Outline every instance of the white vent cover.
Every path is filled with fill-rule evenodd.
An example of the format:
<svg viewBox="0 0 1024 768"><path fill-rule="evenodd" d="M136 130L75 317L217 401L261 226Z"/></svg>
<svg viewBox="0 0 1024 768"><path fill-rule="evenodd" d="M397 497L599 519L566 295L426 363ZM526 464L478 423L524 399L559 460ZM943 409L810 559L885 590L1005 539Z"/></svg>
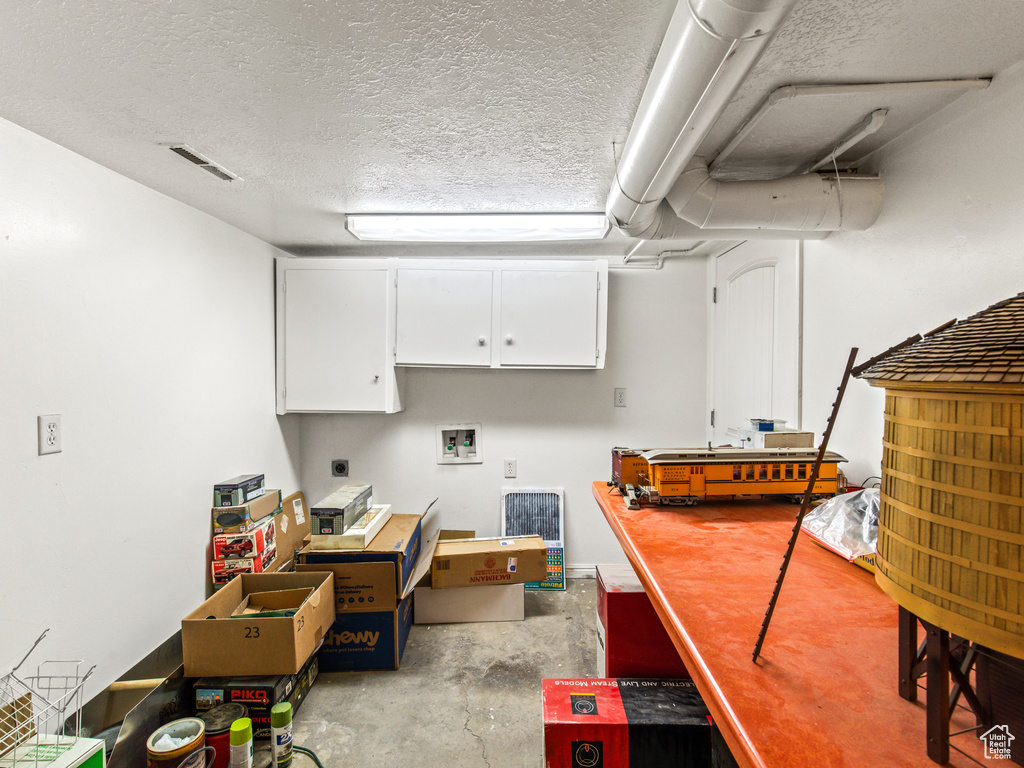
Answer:
<svg viewBox="0 0 1024 768"><path fill-rule="evenodd" d="M534 490L502 489L502 531L504 536L531 535L541 535L548 547L563 547L564 516L563 511L563 489L542 489Z"/></svg>
<svg viewBox="0 0 1024 768"><path fill-rule="evenodd" d="M205 157L187 145L181 144L169 146L169 149L176 154L210 173L220 179L229 182L239 180L239 177L231 173L221 166Z"/></svg>

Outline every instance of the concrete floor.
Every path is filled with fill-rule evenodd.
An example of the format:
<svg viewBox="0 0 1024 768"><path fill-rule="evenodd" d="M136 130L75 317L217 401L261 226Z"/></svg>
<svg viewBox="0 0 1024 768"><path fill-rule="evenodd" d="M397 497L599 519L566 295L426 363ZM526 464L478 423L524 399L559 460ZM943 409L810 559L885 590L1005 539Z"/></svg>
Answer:
<svg viewBox="0 0 1024 768"><path fill-rule="evenodd" d="M542 678L596 677L596 582L592 579L570 579L564 592L526 591L525 621L469 624L413 625L398 671L322 673L297 714L293 728L294 743L314 751L326 768L393 768L411 766L437 766L445 768L541 768L543 764ZM314 765L301 754L295 761L295 768Z"/></svg>

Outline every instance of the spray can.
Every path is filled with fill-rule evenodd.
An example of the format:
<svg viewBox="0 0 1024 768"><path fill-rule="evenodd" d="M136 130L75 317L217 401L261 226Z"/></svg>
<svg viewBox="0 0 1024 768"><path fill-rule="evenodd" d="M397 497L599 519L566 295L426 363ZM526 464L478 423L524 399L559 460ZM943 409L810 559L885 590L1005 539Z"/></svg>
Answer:
<svg viewBox="0 0 1024 768"><path fill-rule="evenodd" d="M244 717L236 720L232 723L229 736L230 746L230 757L229 768L253 768L253 739L252 722L250 718Z"/></svg>
<svg viewBox="0 0 1024 768"><path fill-rule="evenodd" d="M292 762L292 704L285 702L274 705L271 710L271 743L274 761L274 768L289 768Z"/></svg>

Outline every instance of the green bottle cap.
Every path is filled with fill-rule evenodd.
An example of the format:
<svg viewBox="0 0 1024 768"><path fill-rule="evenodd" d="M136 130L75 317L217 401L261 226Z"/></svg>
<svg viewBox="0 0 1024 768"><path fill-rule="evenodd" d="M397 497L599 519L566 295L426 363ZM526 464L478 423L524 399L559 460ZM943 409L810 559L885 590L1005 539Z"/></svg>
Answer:
<svg viewBox="0 0 1024 768"><path fill-rule="evenodd" d="M252 728L252 722L249 717L236 719L231 725L229 737L229 744L232 746L239 746L247 743L251 741L253 737Z"/></svg>
<svg viewBox="0 0 1024 768"><path fill-rule="evenodd" d="M287 702L275 704L271 710L271 726L275 728L280 728L289 725L292 721L292 705Z"/></svg>

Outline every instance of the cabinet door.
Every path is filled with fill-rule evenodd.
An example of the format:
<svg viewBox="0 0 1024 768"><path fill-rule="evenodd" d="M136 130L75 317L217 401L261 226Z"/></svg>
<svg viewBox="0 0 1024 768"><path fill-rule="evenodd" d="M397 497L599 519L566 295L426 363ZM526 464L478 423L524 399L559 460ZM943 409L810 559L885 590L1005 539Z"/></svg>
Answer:
<svg viewBox="0 0 1024 768"><path fill-rule="evenodd" d="M491 366L492 283L492 270L404 269L398 269L396 363L401 365Z"/></svg>
<svg viewBox="0 0 1024 768"><path fill-rule="evenodd" d="M388 409L387 322L387 270L327 269L285 269L283 347L284 381L284 405L286 411L384 411Z"/></svg>
<svg viewBox="0 0 1024 768"><path fill-rule="evenodd" d="M549 366L596 367L598 355L598 273L589 271L504 270L501 276L500 332L497 342L500 346L500 362L502 366Z"/></svg>

